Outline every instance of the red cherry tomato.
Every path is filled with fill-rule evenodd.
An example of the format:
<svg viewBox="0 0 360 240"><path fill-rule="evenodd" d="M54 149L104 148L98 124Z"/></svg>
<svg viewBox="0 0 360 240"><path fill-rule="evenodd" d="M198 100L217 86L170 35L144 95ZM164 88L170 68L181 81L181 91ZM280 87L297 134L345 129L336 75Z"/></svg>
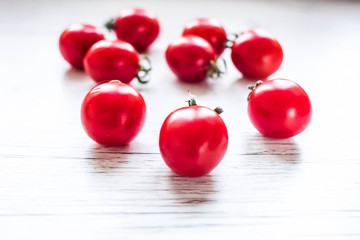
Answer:
<svg viewBox="0 0 360 240"><path fill-rule="evenodd" d="M69 63L75 68L79 69L83 69L83 59L85 55L91 46L95 43L99 41L104 39L103 33L97 28L95 26L82 24L74 24L65 30L61 35L59 41L59 45L60 51L65 60Z"/></svg>
<svg viewBox="0 0 360 240"><path fill-rule="evenodd" d="M250 95L248 105L248 114L252 123L259 132L268 137L277 138L289 138L298 134L305 130L310 122L312 113L311 103L307 94L299 85L292 81L284 79L275 79L273 80L268 80L262 83L255 88Z"/></svg>
<svg viewBox="0 0 360 240"><path fill-rule="evenodd" d="M219 163L226 152L228 144L228 136L227 129L223 121L217 112L208 108L200 106L190 106L174 110L166 119L161 127L159 143L161 155L169 168L174 172L181 175L191 177L197 177L205 175L212 171Z"/></svg>
<svg viewBox="0 0 360 240"><path fill-rule="evenodd" d="M140 52L144 51L155 41L159 34L160 30L160 26L158 21L154 15L150 12L143 9L129 9L121 12L114 22L106 25L110 30L114 30L116 34L118 39L129 42L131 44Z"/></svg>
<svg viewBox="0 0 360 240"><path fill-rule="evenodd" d="M227 39L227 36L225 30L218 20L211 18L199 18L191 21L187 23L185 27L182 35L184 36L189 35L195 35L201 37L210 43L211 45L214 49L217 55L221 55L223 53Z"/></svg>
<svg viewBox="0 0 360 240"><path fill-rule="evenodd" d="M139 56L137 52L132 45L126 42L119 40L111 41L107 40L103 40L93 45L89 50L84 59L84 64L85 70L96 82L100 82L112 80L120 80L121 82L128 83L137 76L139 68Z"/></svg>
<svg viewBox="0 0 360 240"><path fill-rule="evenodd" d="M250 30L240 34L233 44L231 52L231 57L234 64L238 70L242 73L244 77L252 79L265 79L272 74L278 70L282 62L283 58L283 52L281 46L277 40L270 36L270 34L262 30Z"/></svg>
<svg viewBox="0 0 360 240"><path fill-rule="evenodd" d="M208 42L202 38L195 36L184 36L172 42L168 47L166 51L166 60L170 68L173 72L181 81L188 82L199 82L204 80L207 76L212 75L208 72L213 70L214 65L216 61L216 55L214 50Z"/></svg>
<svg viewBox="0 0 360 240"><path fill-rule="evenodd" d="M146 107L144 99L138 91L126 84L116 81L112 81L95 86L88 94L87 94L82 104L81 113L82 124L89 137L99 144L110 146L119 146L127 144L137 136L144 124L146 112Z"/></svg>

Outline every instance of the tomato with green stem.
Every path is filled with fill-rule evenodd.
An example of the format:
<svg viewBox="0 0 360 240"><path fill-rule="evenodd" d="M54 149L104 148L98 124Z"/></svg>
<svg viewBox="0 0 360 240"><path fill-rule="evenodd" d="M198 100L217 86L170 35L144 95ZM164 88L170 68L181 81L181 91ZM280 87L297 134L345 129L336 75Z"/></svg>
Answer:
<svg viewBox="0 0 360 240"><path fill-rule="evenodd" d="M273 79L275 80L259 81L254 86L248 87L252 90L248 98L248 114L251 121L257 130L265 136L273 138L290 138L300 133L306 129L310 122L312 114L312 109L310 100L303 88L293 81L285 79Z"/></svg>
<svg viewBox="0 0 360 240"><path fill-rule="evenodd" d="M243 32L236 38L232 45L231 50L231 55L232 61L237 69L243 74L243 77L251 79L265 79L277 71L280 67L283 60L283 51L281 46L279 42L268 33L262 30L256 29Z"/></svg>
<svg viewBox="0 0 360 240"><path fill-rule="evenodd" d="M152 43L156 40L160 32L160 25L157 19L154 14L149 11L142 9L127 9L122 11L116 19L112 19L105 24L105 25L109 30L113 30L115 32L118 39L128 42L134 46L139 52L143 52L147 50Z"/></svg>
<svg viewBox="0 0 360 240"><path fill-rule="evenodd" d="M144 124L146 115L146 104L141 94L135 89L129 85L116 80L100 84L91 89L86 96L83 101L81 109L81 118L83 126L88 136L96 142L103 145L110 146L120 146L128 144L130 142L138 135Z"/></svg>
<svg viewBox="0 0 360 240"><path fill-rule="evenodd" d="M160 151L163 159L168 167L174 172L180 175L191 177L197 177L205 175L209 173L220 163L226 152L228 144L228 133L225 123L219 115L223 110L218 107L214 110L209 108L197 105L194 98L188 100L189 106L178 109L171 113L165 120L161 128L159 141Z"/></svg>
<svg viewBox="0 0 360 240"><path fill-rule="evenodd" d="M129 83L136 77L140 83L146 83L145 77L146 78L151 70L150 62L148 58L144 57L149 66L146 67L140 64L140 58L138 53L132 45L126 42L119 40L109 41L111 40L102 40L93 45L86 54L84 61L85 70L90 76L93 79L98 83L113 80L118 80L124 83Z"/></svg>
<svg viewBox="0 0 360 240"><path fill-rule="evenodd" d="M181 81L186 82L194 83L204 81L208 77L218 77L225 72L220 70L217 63L219 59L223 60L226 72L226 65L225 61L221 58L217 58L215 51L212 47L207 41L200 37L192 35L188 36L184 36L173 41L168 47L165 53L166 60L168 65L172 71Z"/></svg>
<svg viewBox="0 0 360 240"><path fill-rule="evenodd" d="M183 36L192 35L198 36L204 39L209 42L218 56L222 54L225 49L225 47L227 40L227 36L226 32L224 28L218 20L213 18L198 18L192 20L186 24L182 34Z"/></svg>

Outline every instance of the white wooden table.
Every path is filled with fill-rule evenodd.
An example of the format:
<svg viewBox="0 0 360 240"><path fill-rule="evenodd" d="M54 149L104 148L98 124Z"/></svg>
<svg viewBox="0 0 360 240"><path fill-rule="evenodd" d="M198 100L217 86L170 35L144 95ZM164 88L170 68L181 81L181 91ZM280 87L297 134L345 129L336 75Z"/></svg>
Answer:
<svg viewBox="0 0 360 240"><path fill-rule="evenodd" d="M264 1L76 1L22 1L0 0L0 82L0 239L193 239L285 239L360 240L360 93L360 2ZM59 34L68 24L80 22L99 24L122 9L135 6L143 7L157 13L162 27L161 36L148 53L154 68L151 82L144 87L133 81L133 86L143 94L148 106L147 122L140 135L128 146L120 148L108 148L97 145L87 137L81 126L79 109L83 98L94 82L83 73L71 69L61 57L57 46ZM201 16L216 17L223 23L229 33L260 26L274 34L282 44L285 54L283 65L273 77L289 78L299 83L308 93L313 103L313 118L309 128L303 133L289 140L264 139L252 126L246 112L249 81L244 80L229 61L229 73L222 78L197 85L179 83L164 62L164 50L170 41L180 35L183 26L189 19ZM213 107L221 105L225 111L222 116L228 127L230 141L227 154L220 165L210 175L199 178L186 178L174 175L163 163L158 148L158 134L163 120L172 110L186 105L188 88L197 96L198 104ZM228 50L223 56L230 61Z"/></svg>

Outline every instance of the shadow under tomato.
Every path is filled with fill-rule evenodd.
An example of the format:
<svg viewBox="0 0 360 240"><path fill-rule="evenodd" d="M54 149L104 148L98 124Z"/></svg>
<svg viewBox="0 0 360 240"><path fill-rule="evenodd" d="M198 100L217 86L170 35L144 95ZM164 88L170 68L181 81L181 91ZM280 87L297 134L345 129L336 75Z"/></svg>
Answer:
<svg viewBox="0 0 360 240"><path fill-rule="evenodd" d="M120 168L128 164L129 150L129 145L118 147L109 147L95 144L90 150L90 156L88 157L90 165L92 166L97 173L108 173Z"/></svg>
<svg viewBox="0 0 360 240"><path fill-rule="evenodd" d="M248 155L268 156L271 160L276 161L281 164L288 164L293 165L297 164L301 162L301 152L296 142L293 138L283 139L278 139L265 137L259 133L251 136L250 135L246 141L247 143L247 147Z"/></svg>
<svg viewBox="0 0 360 240"><path fill-rule="evenodd" d="M179 204L184 205L197 205L206 204L212 201L217 192L218 192L216 186L216 181L215 177L210 174L200 177L195 177L193 178L180 176L173 173L170 173L168 177L169 187L173 195L174 200Z"/></svg>
<svg viewBox="0 0 360 240"><path fill-rule="evenodd" d="M84 70L74 69L76 68L69 67L68 71L67 69L64 75L65 80L78 81L87 81L89 80L89 76L86 74Z"/></svg>
<svg viewBox="0 0 360 240"><path fill-rule="evenodd" d="M186 92L190 91L191 93L199 96L204 95L205 95L210 91L214 90L216 88L217 82L215 81L221 81L221 79L205 79L204 81L196 83L192 83L182 82L181 80L177 79L173 81L174 82L177 89L181 89L181 91Z"/></svg>
<svg viewBox="0 0 360 240"><path fill-rule="evenodd" d="M251 79L243 77L241 77L234 81L235 84L238 84L242 86L247 88L249 86L253 85L259 80L265 81L263 80L265 79Z"/></svg>

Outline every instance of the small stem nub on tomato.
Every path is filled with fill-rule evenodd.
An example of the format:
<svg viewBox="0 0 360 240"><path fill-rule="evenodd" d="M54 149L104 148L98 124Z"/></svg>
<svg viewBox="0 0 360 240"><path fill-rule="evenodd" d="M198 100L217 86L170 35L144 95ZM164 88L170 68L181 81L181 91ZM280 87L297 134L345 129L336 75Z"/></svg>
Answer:
<svg viewBox="0 0 360 240"><path fill-rule="evenodd" d="M223 109L219 106L215 108L214 111L220 115L223 111Z"/></svg>
<svg viewBox="0 0 360 240"><path fill-rule="evenodd" d="M140 62L137 74L136 77L139 82L143 84L144 84L148 83L150 78L148 77L151 70L152 70L151 63L150 59L145 55L141 55L140 58ZM142 62L146 63L143 65L141 62Z"/></svg>
<svg viewBox="0 0 360 240"><path fill-rule="evenodd" d="M232 48L234 42L239 36L240 35L235 33L231 33L227 35L227 37L226 41L224 45L225 48Z"/></svg>
<svg viewBox="0 0 360 240"><path fill-rule="evenodd" d="M248 90L249 88L251 90L247 98L247 100L248 102L252 93L255 89L257 87L263 83L263 81L259 80L253 85L248 86Z"/></svg>
<svg viewBox="0 0 360 240"><path fill-rule="evenodd" d="M189 100L185 101L187 102L189 106L195 106L197 105L195 97L195 95L191 94L190 90L188 90Z"/></svg>
<svg viewBox="0 0 360 240"><path fill-rule="evenodd" d="M110 19L106 22L105 22L104 26L110 31L114 30L115 26L115 20L116 22L115 18L112 18Z"/></svg>
<svg viewBox="0 0 360 240"><path fill-rule="evenodd" d="M197 106L196 99L195 100L195 95L191 94L190 91L190 89L188 92L189 96L189 100L185 101L188 103L189 107L193 106ZM218 114L220 115L223 111L223 109L219 106L215 108L214 111Z"/></svg>
<svg viewBox="0 0 360 240"><path fill-rule="evenodd" d="M219 56L216 60L211 60L208 68L207 75L208 78L220 77L221 75L226 73L227 71L227 65L225 59ZM220 59L221 61L223 66L223 70L220 69L218 63Z"/></svg>

